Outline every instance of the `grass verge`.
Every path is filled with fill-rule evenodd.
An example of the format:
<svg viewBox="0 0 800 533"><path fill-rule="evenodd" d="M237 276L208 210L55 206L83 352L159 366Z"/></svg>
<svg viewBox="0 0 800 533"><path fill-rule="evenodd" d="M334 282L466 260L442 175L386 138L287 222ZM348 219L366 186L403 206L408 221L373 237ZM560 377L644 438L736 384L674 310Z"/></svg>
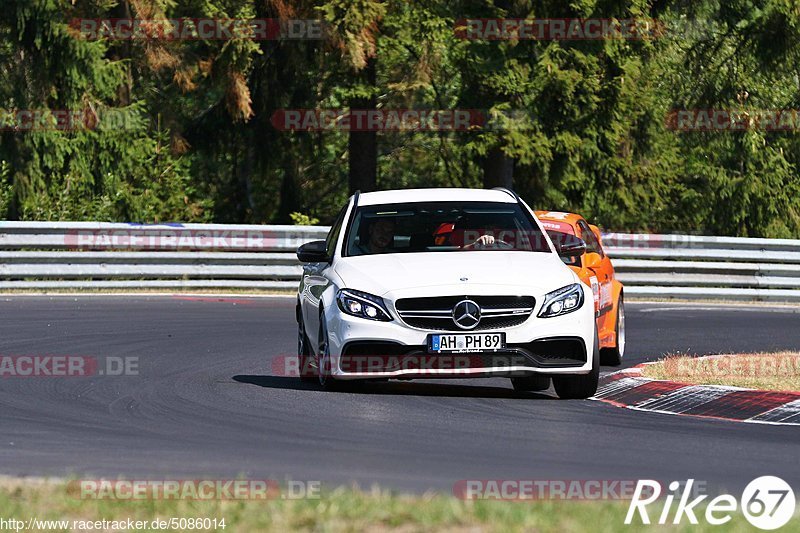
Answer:
<svg viewBox="0 0 800 533"><path fill-rule="evenodd" d="M675 381L696 384L723 385L774 391L789 391L800 392L800 354L792 352L744 354L698 357L679 355L669 356L654 364L644 366L643 375L648 378Z"/></svg>
<svg viewBox="0 0 800 533"><path fill-rule="evenodd" d="M225 531L394 531L409 532L437 530L454 532L469 531L606 532L650 530L653 526L642 525L637 518L631 526L624 525L628 501L538 501L532 502L464 501L445 494L403 495L378 490L366 491L344 488L322 492L319 499L248 501L205 501L143 500L131 501L81 500L68 493L66 483L10 478L0 479L0 518L26 520L34 517L40 520L69 520L69 527L49 529L55 531L74 531L73 521L122 520L130 519L151 522L157 518L225 518ZM753 530L739 511L734 512L732 520L723 526L705 525L701 509L697 509L700 526L692 526L684 517L682 525L657 526L660 531L741 532ZM651 520L657 521L662 508L654 504L649 507ZM156 530L150 527L140 531ZM670 520L675 511L673 504Z"/></svg>

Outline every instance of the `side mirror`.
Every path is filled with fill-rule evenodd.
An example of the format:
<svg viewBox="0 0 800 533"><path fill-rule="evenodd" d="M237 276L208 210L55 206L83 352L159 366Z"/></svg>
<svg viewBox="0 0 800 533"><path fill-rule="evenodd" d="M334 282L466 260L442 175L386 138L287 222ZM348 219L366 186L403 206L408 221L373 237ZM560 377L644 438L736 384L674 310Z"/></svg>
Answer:
<svg viewBox="0 0 800 533"><path fill-rule="evenodd" d="M574 235L555 231L548 231L548 234L553 242L557 252L560 257L578 257L583 255L586 250L586 245L584 241Z"/></svg>
<svg viewBox="0 0 800 533"><path fill-rule="evenodd" d="M328 262L330 259L327 254L327 243L323 240L318 241L313 241L300 246L297 250L296 254L299 261L306 263Z"/></svg>
<svg viewBox="0 0 800 533"><path fill-rule="evenodd" d="M602 258L599 253L593 252L589 252L584 256L583 266L587 268L595 268L599 266L602 262Z"/></svg>

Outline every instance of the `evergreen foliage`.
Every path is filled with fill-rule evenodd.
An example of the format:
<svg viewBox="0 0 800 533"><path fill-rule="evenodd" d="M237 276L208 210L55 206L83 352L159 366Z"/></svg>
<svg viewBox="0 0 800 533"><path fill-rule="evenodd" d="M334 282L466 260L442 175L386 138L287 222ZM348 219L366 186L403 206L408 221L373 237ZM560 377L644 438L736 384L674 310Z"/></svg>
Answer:
<svg viewBox="0 0 800 533"><path fill-rule="evenodd" d="M755 116L763 110L800 108L800 11L793 0L572 0L155 0L4 0L0 25L0 218L12 220L202 221L279 224L316 219L328 224L352 189L452 186L479 187L510 183L534 208L576 211L612 230L800 238L800 116L791 131L675 131L666 122L671 111L682 109L728 109ZM95 40L82 37L73 19L176 19L181 18L323 20L328 24L324 39ZM345 131L278 131L270 121L280 109L340 109L352 106L382 109L483 109L492 119L493 127L459 132L391 131L359 135ZM571 40L473 40L460 38L456 28L463 19L518 18L653 20L662 31L641 39ZM7 118L20 110L36 110L46 117L65 109L83 116L88 127L14 129Z"/></svg>

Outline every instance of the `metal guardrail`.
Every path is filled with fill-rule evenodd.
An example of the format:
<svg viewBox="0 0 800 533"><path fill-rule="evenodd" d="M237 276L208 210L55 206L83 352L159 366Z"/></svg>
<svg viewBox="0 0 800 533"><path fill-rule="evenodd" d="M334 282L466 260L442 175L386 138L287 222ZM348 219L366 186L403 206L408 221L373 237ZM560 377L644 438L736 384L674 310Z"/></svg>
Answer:
<svg viewBox="0 0 800 533"><path fill-rule="evenodd" d="M293 252L305 242L326 237L328 227L191 224L165 224L151 225L87 222L0 222L0 290L29 289L116 289L161 288L165 289L222 288L291 289L296 287L302 269ZM604 244L630 297L800 302L800 240L671 235L609 233L604 236Z"/></svg>
<svg viewBox="0 0 800 533"><path fill-rule="evenodd" d="M325 238L328 227L194 224L159 224L153 225L88 222L0 222L0 290L27 289L134 289L141 288L189 289L195 288L284 289L296 288L302 269L293 252L302 244L312 240Z"/></svg>
<svg viewBox="0 0 800 533"><path fill-rule="evenodd" d="M609 233L603 236L603 243L613 261L618 278L625 284L626 294L639 297L791 302L800 302L800 240L680 235L634 234Z"/></svg>

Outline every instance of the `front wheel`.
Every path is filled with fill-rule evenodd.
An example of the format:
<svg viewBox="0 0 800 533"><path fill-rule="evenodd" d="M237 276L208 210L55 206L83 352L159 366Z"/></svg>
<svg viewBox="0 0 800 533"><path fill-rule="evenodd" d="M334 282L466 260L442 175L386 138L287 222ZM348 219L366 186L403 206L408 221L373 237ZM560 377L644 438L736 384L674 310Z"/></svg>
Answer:
<svg viewBox="0 0 800 533"><path fill-rule="evenodd" d="M599 341L597 331L595 330L593 351L592 356L592 366L591 370L588 374L580 375L559 375L552 378L554 388L559 397L563 399L585 399L594 395L597 391L599 380Z"/></svg>
<svg viewBox="0 0 800 533"><path fill-rule="evenodd" d="M327 328L324 315L320 312L320 327L318 340L317 363L317 371L319 383L323 389L328 390L333 389L334 380L331 375L330 353Z"/></svg>
<svg viewBox="0 0 800 533"><path fill-rule="evenodd" d="M302 382L316 382L316 375L311 364L311 350L309 340L307 336L302 318L298 311L298 347L299 377Z"/></svg>
<svg viewBox="0 0 800 533"><path fill-rule="evenodd" d="M626 339L625 334L625 322L624 303L622 294L620 294L619 301L617 307L617 313L615 329L616 346L612 348L605 348L600 351L600 364L608 366L621 366L624 353Z"/></svg>

